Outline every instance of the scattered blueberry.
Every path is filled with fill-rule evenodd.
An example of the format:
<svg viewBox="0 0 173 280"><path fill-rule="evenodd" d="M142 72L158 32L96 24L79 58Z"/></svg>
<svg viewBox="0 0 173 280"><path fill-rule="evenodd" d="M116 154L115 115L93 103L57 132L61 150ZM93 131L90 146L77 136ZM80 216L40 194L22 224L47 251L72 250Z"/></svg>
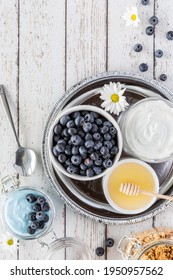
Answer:
<svg viewBox="0 0 173 280"><path fill-rule="evenodd" d="M160 77L161 82L162 81L166 81L167 79L167 75L165 74L161 74Z"/></svg>
<svg viewBox="0 0 173 280"><path fill-rule="evenodd" d="M150 24L154 26L158 24L158 18L156 16L152 16L149 20Z"/></svg>
<svg viewBox="0 0 173 280"><path fill-rule="evenodd" d="M40 211L36 213L36 219L39 221L44 221L46 216L48 216L42 211Z"/></svg>
<svg viewBox="0 0 173 280"><path fill-rule="evenodd" d="M113 247L114 243L114 239L110 238L107 238L105 241L105 246L108 247Z"/></svg>
<svg viewBox="0 0 173 280"><path fill-rule="evenodd" d="M49 217L46 213L43 220L46 224L49 220Z"/></svg>
<svg viewBox="0 0 173 280"><path fill-rule="evenodd" d="M103 161L103 165L106 169L107 168L111 167L113 163L111 159L107 159Z"/></svg>
<svg viewBox="0 0 173 280"><path fill-rule="evenodd" d="M72 164L76 165L80 165L81 161L82 161L82 157L78 155L73 155L71 158L71 160Z"/></svg>
<svg viewBox="0 0 173 280"><path fill-rule="evenodd" d="M173 40L173 31L168 31L170 32L167 32L166 36L168 40Z"/></svg>
<svg viewBox="0 0 173 280"><path fill-rule="evenodd" d="M139 65L139 70L142 72L144 72L148 70L148 65L145 63L143 63Z"/></svg>
<svg viewBox="0 0 173 280"><path fill-rule="evenodd" d="M149 0L141 0L141 4L144 5L148 5L149 4Z"/></svg>
<svg viewBox="0 0 173 280"><path fill-rule="evenodd" d="M161 58L163 55L163 51L161 50L157 50L155 51L155 55L157 58Z"/></svg>
<svg viewBox="0 0 173 280"><path fill-rule="evenodd" d="M41 222L40 220L38 229L43 229L45 225L45 224L42 220Z"/></svg>
<svg viewBox="0 0 173 280"><path fill-rule="evenodd" d="M29 194L26 196L26 200L30 203L32 203L36 201L37 199L33 194Z"/></svg>
<svg viewBox="0 0 173 280"><path fill-rule="evenodd" d="M103 247L99 247L95 249L97 250L95 251L97 256L99 256L100 257L104 255L104 248Z"/></svg>
<svg viewBox="0 0 173 280"><path fill-rule="evenodd" d="M72 164L67 167L67 172L71 174L75 174L76 170L75 166L73 166Z"/></svg>
<svg viewBox="0 0 173 280"><path fill-rule="evenodd" d="M135 44L134 49L135 52L141 52L143 48L141 44Z"/></svg>
<svg viewBox="0 0 173 280"><path fill-rule="evenodd" d="M27 231L29 234L33 235L34 234L36 230L32 228L30 227L32 226L28 226Z"/></svg>
<svg viewBox="0 0 173 280"><path fill-rule="evenodd" d="M46 201L45 197L41 196L38 196L37 201L38 204L42 204L46 202Z"/></svg>
<svg viewBox="0 0 173 280"><path fill-rule="evenodd" d="M146 29L146 34L149 35L153 35L154 33L154 27L152 26L148 26Z"/></svg>

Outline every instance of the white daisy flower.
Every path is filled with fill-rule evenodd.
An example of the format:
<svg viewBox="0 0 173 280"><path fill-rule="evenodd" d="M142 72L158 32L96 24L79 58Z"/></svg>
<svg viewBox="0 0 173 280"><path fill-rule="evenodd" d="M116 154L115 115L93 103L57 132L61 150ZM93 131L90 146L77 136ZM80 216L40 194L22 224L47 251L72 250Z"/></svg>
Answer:
<svg viewBox="0 0 173 280"><path fill-rule="evenodd" d="M16 250L18 245L18 241L15 237L11 235L7 232L6 233L2 233L0 237L0 248L2 248L2 250L7 250L11 252L12 253Z"/></svg>
<svg viewBox="0 0 173 280"><path fill-rule="evenodd" d="M131 10L127 8L126 9L126 10L123 16L122 17L126 22L126 26L132 26L137 27L140 21L139 16L138 18L137 8L135 7L131 7Z"/></svg>
<svg viewBox="0 0 173 280"><path fill-rule="evenodd" d="M121 89L126 85L120 83L110 82L109 84L105 84L101 90L98 92L101 94L100 98L105 101L101 104L102 109L103 108L105 108L105 111L110 111L110 113L115 113L113 114L119 115L120 112L125 110L129 105L126 100L126 97L124 96L123 95L126 90L126 88Z"/></svg>

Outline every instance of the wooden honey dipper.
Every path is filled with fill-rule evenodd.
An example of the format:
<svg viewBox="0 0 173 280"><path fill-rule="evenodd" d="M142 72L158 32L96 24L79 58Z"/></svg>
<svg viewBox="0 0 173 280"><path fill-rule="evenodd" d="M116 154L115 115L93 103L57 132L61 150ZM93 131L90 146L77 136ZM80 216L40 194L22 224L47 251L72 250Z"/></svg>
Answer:
<svg viewBox="0 0 173 280"><path fill-rule="evenodd" d="M131 183L121 183L120 188L120 192L121 192L126 195L133 196L135 196L139 194L143 194L159 198L167 200L173 201L173 197L172 197L165 195L155 193L151 192L147 192L147 191L140 190L140 187L138 185Z"/></svg>

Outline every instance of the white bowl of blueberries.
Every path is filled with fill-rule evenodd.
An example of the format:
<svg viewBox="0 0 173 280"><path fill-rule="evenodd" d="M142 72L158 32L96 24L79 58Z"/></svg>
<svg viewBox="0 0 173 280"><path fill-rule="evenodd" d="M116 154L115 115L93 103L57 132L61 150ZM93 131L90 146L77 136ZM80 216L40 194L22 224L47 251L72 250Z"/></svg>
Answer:
<svg viewBox="0 0 173 280"><path fill-rule="evenodd" d="M71 108L65 109L59 114L57 116L52 126L48 137L50 157L55 171L59 171L71 178L78 180L90 180L97 179L107 174L115 165L121 156L122 148L122 135L119 126L113 117L102 109L91 105L82 105L78 106L75 106Z"/></svg>

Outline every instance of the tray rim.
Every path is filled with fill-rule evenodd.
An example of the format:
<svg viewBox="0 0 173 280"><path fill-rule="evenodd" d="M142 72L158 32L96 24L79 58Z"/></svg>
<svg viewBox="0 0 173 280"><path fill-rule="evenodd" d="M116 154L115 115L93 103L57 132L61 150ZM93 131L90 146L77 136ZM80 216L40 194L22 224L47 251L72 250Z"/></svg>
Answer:
<svg viewBox="0 0 173 280"><path fill-rule="evenodd" d="M106 224L114 224L118 225L127 224L131 224L141 222L151 218L166 210L168 206L172 204L170 201L165 201L160 205L156 207L153 211L145 214L145 215L132 218L128 218L130 217L120 219L114 218L102 217L97 214L89 212L87 209L84 209L68 196L68 198L66 194L64 195L63 191L56 187L57 183L52 177L49 169L47 165L49 165L46 158L46 149L45 145L47 137L47 132L50 125L51 120L57 113L57 111L61 111L64 106L71 97L73 93L73 95L80 90L85 87L93 84L103 79L107 79L109 80L116 77L133 79L135 82L135 80L147 83L156 88L156 90L161 91L165 97L172 101L173 101L173 93L166 87L157 81L139 74L128 73L128 72L109 71L107 72L103 72L86 78L82 80L67 90L58 100L53 107L47 119L43 134L42 143L41 155L44 172L49 181L56 192L59 196L65 203L66 205L80 214L90 219L98 222L102 222Z"/></svg>

